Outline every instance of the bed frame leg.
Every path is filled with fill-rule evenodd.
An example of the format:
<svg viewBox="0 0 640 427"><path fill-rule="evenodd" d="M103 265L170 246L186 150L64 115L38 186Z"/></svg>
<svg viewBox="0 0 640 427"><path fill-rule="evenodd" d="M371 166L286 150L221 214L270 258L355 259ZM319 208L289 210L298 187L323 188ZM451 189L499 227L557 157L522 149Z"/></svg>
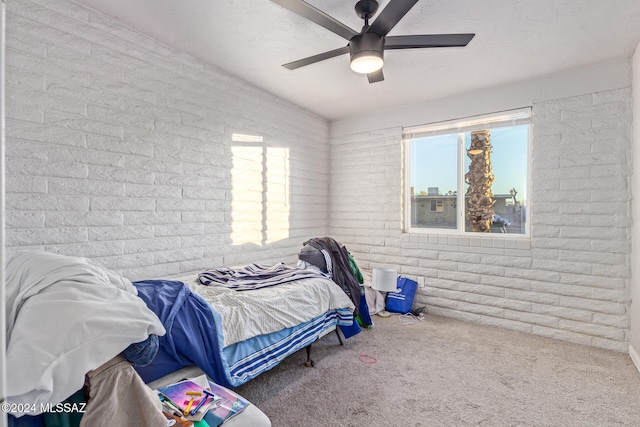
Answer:
<svg viewBox="0 0 640 427"><path fill-rule="evenodd" d="M305 348L307 356L307 361L306 359L305 366L308 367L313 367L315 366L315 362L311 359L311 351L313 342L307 346ZM336 327L335 330L337 336L340 344L342 346L344 346L344 342L341 335L338 327Z"/></svg>
<svg viewBox="0 0 640 427"><path fill-rule="evenodd" d="M311 358L310 353L311 355L311 350L312 344L310 344L306 347L307 361L305 362L305 366L308 367L314 367L315 365L314 361Z"/></svg>

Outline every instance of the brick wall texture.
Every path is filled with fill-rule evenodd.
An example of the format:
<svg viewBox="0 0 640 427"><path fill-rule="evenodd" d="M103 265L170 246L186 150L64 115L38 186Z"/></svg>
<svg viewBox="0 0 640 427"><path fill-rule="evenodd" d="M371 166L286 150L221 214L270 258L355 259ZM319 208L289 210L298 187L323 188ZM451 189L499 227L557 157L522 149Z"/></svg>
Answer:
<svg viewBox="0 0 640 427"><path fill-rule="evenodd" d="M209 267L249 262L294 261L303 241L328 232L328 125L327 121L92 11L63 0L13 0L7 3L6 92L7 256L19 250L44 250L68 255L88 257L135 280L179 274ZM260 136L262 140L233 141L233 134Z"/></svg>
<svg viewBox="0 0 640 427"><path fill-rule="evenodd" d="M403 276L426 279L414 302L432 313L627 352L629 323L630 242L631 90L622 89L533 104L531 238L408 235L402 232L402 153L400 128L378 130L330 139L327 121L92 11L63 0L13 0L7 3L6 134L7 199L6 203L7 253L32 249L88 257L132 279L170 276L214 266L258 262L293 261L306 238L329 234L346 245L364 271L376 266L396 266ZM262 138L234 141L234 133Z"/></svg>
<svg viewBox="0 0 640 427"><path fill-rule="evenodd" d="M412 278L425 277L425 287L418 289L413 306L424 306L432 313L619 351L628 350L631 221L629 180L631 172L631 89L627 88L538 103L532 106L532 153L531 238L509 239L505 238L406 234L402 233L402 162L401 129L397 128L331 138L331 234L346 245L365 270L375 267L397 267L400 274Z"/></svg>

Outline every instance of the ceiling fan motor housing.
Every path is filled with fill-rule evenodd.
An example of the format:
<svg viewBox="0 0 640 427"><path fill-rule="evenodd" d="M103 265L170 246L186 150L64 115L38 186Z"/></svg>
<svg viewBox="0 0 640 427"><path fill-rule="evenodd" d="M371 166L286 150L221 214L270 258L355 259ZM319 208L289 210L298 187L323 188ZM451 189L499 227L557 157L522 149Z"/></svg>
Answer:
<svg viewBox="0 0 640 427"><path fill-rule="evenodd" d="M374 57L379 59L381 65L383 61L384 43L384 37L374 33L362 33L353 37L349 42L349 46L351 62L352 64L356 63L361 59Z"/></svg>

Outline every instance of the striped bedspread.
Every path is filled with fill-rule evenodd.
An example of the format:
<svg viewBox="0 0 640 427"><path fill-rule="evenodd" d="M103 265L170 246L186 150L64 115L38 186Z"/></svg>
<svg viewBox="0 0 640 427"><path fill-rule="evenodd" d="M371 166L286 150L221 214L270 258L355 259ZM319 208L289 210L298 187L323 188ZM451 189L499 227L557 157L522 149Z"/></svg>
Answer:
<svg viewBox="0 0 640 427"><path fill-rule="evenodd" d="M239 268L224 268L209 269L199 274L198 279L202 285L213 286L221 286L238 291L254 290L278 285L306 278L329 278L329 276L323 274L312 270L304 269L288 266L284 263L280 263L270 266L253 263Z"/></svg>
<svg viewBox="0 0 640 427"><path fill-rule="evenodd" d="M307 322L329 311L335 311L343 318L352 318L354 305L344 291L333 281L325 277L310 277L274 286L261 288L248 292L241 292L221 286L206 286L199 283L198 275L179 278L215 309L221 318L224 338L224 347L258 336L275 332Z"/></svg>
<svg viewBox="0 0 640 427"><path fill-rule="evenodd" d="M325 331L337 325L348 326L354 321L351 313L342 315L332 310L302 324L267 335L257 336L246 341L237 343L224 349L225 358L229 366L229 375L233 384L242 384L279 364L283 360L290 355L314 342Z"/></svg>

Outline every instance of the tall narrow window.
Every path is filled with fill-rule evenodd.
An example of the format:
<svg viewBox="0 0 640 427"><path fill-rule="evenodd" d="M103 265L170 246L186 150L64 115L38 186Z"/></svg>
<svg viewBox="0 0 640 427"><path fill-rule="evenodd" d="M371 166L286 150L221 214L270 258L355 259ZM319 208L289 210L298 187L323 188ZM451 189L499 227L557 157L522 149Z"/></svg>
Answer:
<svg viewBox="0 0 640 427"><path fill-rule="evenodd" d="M530 108L520 110L433 124L404 130L405 158L404 180L405 184L405 231L421 233L483 233L528 234L527 213L527 197L529 188L528 163L530 124Z"/></svg>

